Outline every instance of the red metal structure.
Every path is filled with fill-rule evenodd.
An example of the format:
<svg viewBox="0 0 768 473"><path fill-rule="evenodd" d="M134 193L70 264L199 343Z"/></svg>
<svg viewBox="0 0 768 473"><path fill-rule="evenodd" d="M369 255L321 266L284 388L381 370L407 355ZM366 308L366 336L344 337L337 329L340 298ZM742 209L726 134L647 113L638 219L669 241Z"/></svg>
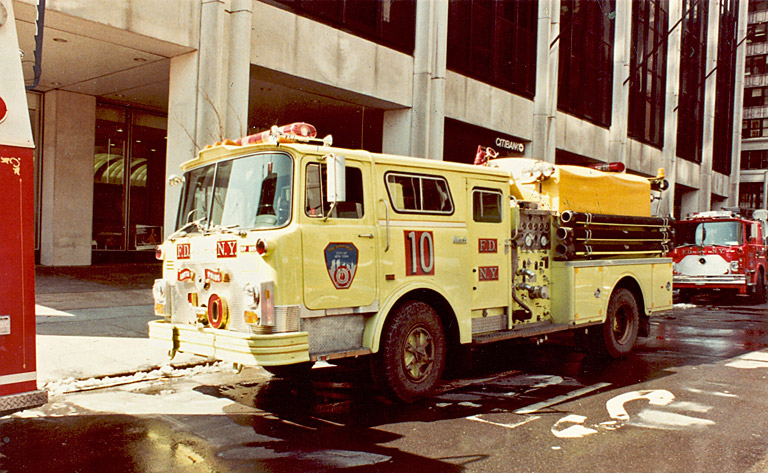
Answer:
<svg viewBox="0 0 768 473"><path fill-rule="evenodd" d="M34 267L33 143L12 4L11 0L0 0L0 113L0 221L5 229L0 242L0 304L0 398L0 414L42 404L47 401L47 392L37 390Z"/></svg>
<svg viewBox="0 0 768 473"><path fill-rule="evenodd" d="M767 267L764 228L765 220L751 219L729 211L711 211L699 213L677 223L675 229L676 248L673 253L674 267L674 286L679 292L681 299L686 299L697 293L716 291L728 291L741 294L750 294L756 302L764 302L766 298L766 275Z"/></svg>

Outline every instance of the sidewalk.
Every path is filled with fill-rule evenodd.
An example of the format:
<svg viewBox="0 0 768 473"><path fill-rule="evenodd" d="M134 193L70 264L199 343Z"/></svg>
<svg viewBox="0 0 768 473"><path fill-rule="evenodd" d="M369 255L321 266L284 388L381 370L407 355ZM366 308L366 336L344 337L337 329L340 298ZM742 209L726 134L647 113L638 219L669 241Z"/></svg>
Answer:
<svg viewBox="0 0 768 473"><path fill-rule="evenodd" d="M161 267L159 263L146 264L125 264L54 268L37 266L36 272L37 377L40 388L51 382L69 378L85 379L152 369L169 363L168 348L151 343L147 336L147 322L156 319L153 313L153 301L151 289L154 279L160 277ZM173 366L203 361L204 358L179 353L172 361Z"/></svg>

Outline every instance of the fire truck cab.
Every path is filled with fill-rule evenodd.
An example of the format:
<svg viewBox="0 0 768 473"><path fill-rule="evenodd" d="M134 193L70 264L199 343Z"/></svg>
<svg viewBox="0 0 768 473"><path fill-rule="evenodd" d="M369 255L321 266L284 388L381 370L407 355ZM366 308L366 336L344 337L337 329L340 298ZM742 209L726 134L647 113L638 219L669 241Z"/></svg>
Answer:
<svg viewBox="0 0 768 473"><path fill-rule="evenodd" d="M681 300L687 300L694 294L707 292L720 291L751 295L755 302L764 302L766 298L766 270L768 265L766 261L765 228L765 211L756 211L751 219L727 210L696 213L684 220L677 222L675 231L676 247L672 254L674 261L674 284Z"/></svg>
<svg viewBox="0 0 768 473"><path fill-rule="evenodd" d="M150 337L176 351L190 352L242 364L257 364L278 375L297 374L315 362L368 356L374 378L389 397L407 402L429 394L440 379L448 353L458 353L457 347L572 330L585 334L600 350L618 358L629 352L639 335L648 335L650 315L672 307L671 260L664 255L671 247L668 219L650 217L649 179L524 159L497 159L480 166L396 156L330 147L329 140L316 140L311 125L296 124L210 147L182 166L185 176L171 179L183 187L177 230L160 247L164 275L154 285L156 321L150 322Z"/></svg>

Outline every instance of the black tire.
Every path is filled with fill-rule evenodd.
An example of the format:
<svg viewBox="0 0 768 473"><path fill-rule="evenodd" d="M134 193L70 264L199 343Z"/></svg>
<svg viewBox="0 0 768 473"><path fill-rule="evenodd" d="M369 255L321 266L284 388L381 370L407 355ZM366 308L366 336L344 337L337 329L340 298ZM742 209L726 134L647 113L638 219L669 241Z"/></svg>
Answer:
<svg viewBox="0 0 768 473"><path fill-rule="evenodd" d="M416 301L404 303L397 309L385 325L382 335L379 352L372 357L372 375L377 384L387 397L397 402L411 402L429 395L434 389L441 377L445 365L446 353L446 340L442 324L435 310L428 304Z"/></svg>
<svg viewBox="0 0 768 473"><path fill-rule="evenodd" d="M760 267L756 284L752 289L751 298L753 303L760 304L766 302L766 290L764 270Z"/></svg>
<svg viewBox="0 0 768 473"><path fill-rule="evenodd" d="M678 292L677 302L680 303L688 303L692 301L693 295L693 291L689 289L680 289Z"/></svg>
<svg viewBox="0 0 768 473"><path fill-rule="evenodd" d="M262 366L264 369L275 377L279 378L299 380L309 379L310 371L314 363L312 362L302 362L296 364L272 366Z"/></svg>
<svg viewBox="0 0 768 473"><path fill-rule="evenodd" d="M624 288L618 288L612 294L608 305L607 316L602 328L602 339L598 347L600 351L615 359L621 358L630 353L638 337L639 323L639 310L637 302L632 292Z"/></svg>

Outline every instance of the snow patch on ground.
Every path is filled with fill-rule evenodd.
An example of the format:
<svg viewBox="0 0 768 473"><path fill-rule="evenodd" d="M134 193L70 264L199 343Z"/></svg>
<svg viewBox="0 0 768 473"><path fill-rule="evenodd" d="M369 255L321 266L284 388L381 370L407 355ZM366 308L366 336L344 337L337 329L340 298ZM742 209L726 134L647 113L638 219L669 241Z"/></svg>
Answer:
<svg viewBox="0 0 768 473"><path fill-rule="evenodd" d="M232 371L228 364L220 362L213 364L204 364L187 367L174 368L171 364L166 364L156 369L149 371L142 371L122 376L114 376L84 379L67 378L45 382L40 388L48 390L51 396L55 396L72 393L137 383L141 382L173 377L192 376L200 374L216 373L226 371Z"/></svg>

